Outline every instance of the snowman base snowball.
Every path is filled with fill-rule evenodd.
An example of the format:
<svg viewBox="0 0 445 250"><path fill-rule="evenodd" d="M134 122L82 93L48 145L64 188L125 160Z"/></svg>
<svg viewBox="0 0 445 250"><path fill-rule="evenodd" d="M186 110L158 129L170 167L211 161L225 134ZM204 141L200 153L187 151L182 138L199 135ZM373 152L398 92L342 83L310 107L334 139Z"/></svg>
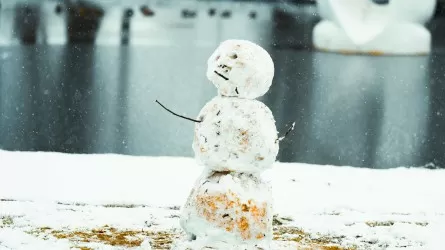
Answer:
<svg viewBox="0 0 445 250"><path fill-rule="evenodd" d="M270 242L272 239L272 193L271 186L258 176L252 174L231 172L210 172L199 179L191 193L182 211L181 220L181 225L187 233L195 236L199 239L203 238L218 239L232 244L241 243L246 243L253 245L263 242Z"/></svg>

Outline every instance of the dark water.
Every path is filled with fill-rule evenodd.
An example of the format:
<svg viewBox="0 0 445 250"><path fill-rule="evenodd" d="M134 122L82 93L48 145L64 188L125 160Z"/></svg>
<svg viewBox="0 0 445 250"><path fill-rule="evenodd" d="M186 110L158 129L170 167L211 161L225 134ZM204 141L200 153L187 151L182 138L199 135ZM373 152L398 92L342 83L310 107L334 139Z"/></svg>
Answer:
<svg viewBox="0 0 445 250"><path fill-rule="evenodd" d="M209 99L216 94L215 87L205 79L205 61L214 48L196 47L155 47L95 47L87 45L56 46L20 46L1 49L2 61L0 67L0 148L11 150L54 151L82 153L116 153L138 155L151 155L192 156L193 123L173 116L163 110L155 103L156 98L177 112L194 117ZM278 160L382 168L405 165L416 166L432 162L441 166L445 165L445 84L443 80L445 58L437 53L427 57L382 57L348 56L276 48L270 50L276 65L276 75L273 87L262 99L274 112L279 130L284 132L292 121L296 121L296 130L282 144Z"/></svg>
<svg viewBox="0 0 445 250"><path fill-rule="evenodd" d="M272 106L279 121L284 122L296 117L298 132L292 139L283 143L280 157L286 161L299 161L326 164L364 166L379 168L406 165L421 165L431 162L441 165L444 163L444 103L443 68L445 61L435 54L430 57L376 57L346 56L317 53L292 53L281 51L276 54L281 64L282 72L277 76L274 88L266 98L268 103Z"/></svg>

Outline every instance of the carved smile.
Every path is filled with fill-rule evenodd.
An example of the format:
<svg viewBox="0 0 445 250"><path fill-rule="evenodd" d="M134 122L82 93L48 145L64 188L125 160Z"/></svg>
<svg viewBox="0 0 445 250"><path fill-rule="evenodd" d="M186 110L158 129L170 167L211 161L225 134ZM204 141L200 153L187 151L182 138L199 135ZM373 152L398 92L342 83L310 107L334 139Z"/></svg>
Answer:
<svg viewBox="0 0 445 250"><path fill-rule="evenodd" d="M230 80L228 78L221 74L216 71L213 72L222 78L227 81L228 80Z"/></svg>

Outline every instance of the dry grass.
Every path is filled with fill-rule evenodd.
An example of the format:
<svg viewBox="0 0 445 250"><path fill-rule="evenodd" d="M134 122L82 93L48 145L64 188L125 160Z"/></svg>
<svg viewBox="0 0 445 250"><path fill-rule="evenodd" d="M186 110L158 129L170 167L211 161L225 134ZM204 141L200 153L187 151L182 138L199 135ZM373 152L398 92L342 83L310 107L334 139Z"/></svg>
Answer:
<svg viewBox="0 0 445 250"><path fill-rule="evenodd" d="M0 199L0 202L13 202L17 200L12 199L2 199L4 198Z"/></svg>
<svg viewBox="0 0 445 250"><path fill-rule="evenodd" d="M77 248L84 250L89 250L90 248L84 246L80 246L81 243L101 243L107 245L130 248L131 247L137 247L141 245L145 238L150 238L152 241L152 247L155 249L170 249L170 245L172 244L174 239L179 237L172 232L164 231L150 231L128 230L120 230L106 225L100 228L85 230L54 230L48 227L39 228L28 233L35 235L50 235L58 239L66 239L79 245Z"/></svg>
<svg viewBox="0 0 445 250"><path fill-rule="evenodd" d="M85 250L93 250L86 245L89 243L100 243L113 246L129 248L140 246L145 238L151 238L153 249L170 249L174 240L180 237L178 233L167 231L149 231L127 230L121 230L106 225L99 228L84 230L57 230L47 227L42 227L28 233L35 235L51 236L58 239L65 239L74 243L78 249ZM325 236L315 237L307 233L301 229L294 227L279 226L274 228L274 240L281 241L290 241L298 243L299 249L335 250L356 250L356 247L342 247L337 243L342 239L338 237Z"/></svg>
<svg viewBox="0 0 445 250"><path fill-rule="evenodd" d="M109 208L130 208L145 207L142 205L126 204L107 204L103 205L104 207Z"/></svg>
<svg viewBox="0 0 445 250"><path fill-rule="evenodd" d="M14 220L13 217L9 216L3 216L1 217L0 218L0 228L7 227L8 227L14 224Z"/></svg>
<svg viewBox="0 0 445 250"><path fill-rule="evenodd" d="M392 226L396 223L394 221L369 221L365 222L365 224L370 227L387 227ZM397 222L397 223L412 224L423 227L428 226L429 223L427 222L414 222L402 221Z"/></svg>
<svg viewBox="0 0 445 250"><path fill-rule="evenodd" d="M394 222L392 221L369 221L364 223L370 227L384 227L393 226L394 224Z"/></svg>
<svg viewBox="0 0 445 250"><path fill-rule="evenodd" d="M338 244L342 237L337 237L324 235L319 237L314 238L313 236L307 233L301 229L294 227L290 227L282 226L274 228L274 240L283 241L290 241L295 242L299 244L299 249L304 249L331 250L355 250L358 248L354 246L348 247L343 247Z"/></svg>

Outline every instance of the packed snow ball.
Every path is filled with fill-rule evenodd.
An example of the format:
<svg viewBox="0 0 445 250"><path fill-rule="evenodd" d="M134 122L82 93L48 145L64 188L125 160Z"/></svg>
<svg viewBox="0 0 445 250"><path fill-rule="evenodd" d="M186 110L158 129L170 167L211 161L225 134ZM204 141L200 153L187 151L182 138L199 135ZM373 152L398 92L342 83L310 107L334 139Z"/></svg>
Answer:
<svg viewBox="0 0 445 250"><path fill-rule="evenodd" d="M223 97L217 96L207 103L201 111L198 117L201 122L195 124L195 134L193 144L193 148L197 162L214 171L260 172L272 167L279 150L278 136L273 115L269 108L260 101L247 99Z"/></svg>
<svg viewBox="0 0 445 250"><path fill-rule="evenodd" d="M218 89L219 95L226 96L254 99L263 95L270 89L274 75L274 64L268 52L258 45L252 42L244 40L226 40L220 44L208 60L207 77Z"/></svg>
<svg viewBox="0 0 445 250"><path fill-rule="evenodd" d="M206 172L198 180L194 189L191 193L183 209L181 219L181 225L189 235L193 235L198 239L212 239L228 243L241 245L246 244L253 246L260 244L265 245L271 244L272 236L272 221L273 217L272 208L272 191L271 186L257 175L252 174L229 172Z"/></svg>

